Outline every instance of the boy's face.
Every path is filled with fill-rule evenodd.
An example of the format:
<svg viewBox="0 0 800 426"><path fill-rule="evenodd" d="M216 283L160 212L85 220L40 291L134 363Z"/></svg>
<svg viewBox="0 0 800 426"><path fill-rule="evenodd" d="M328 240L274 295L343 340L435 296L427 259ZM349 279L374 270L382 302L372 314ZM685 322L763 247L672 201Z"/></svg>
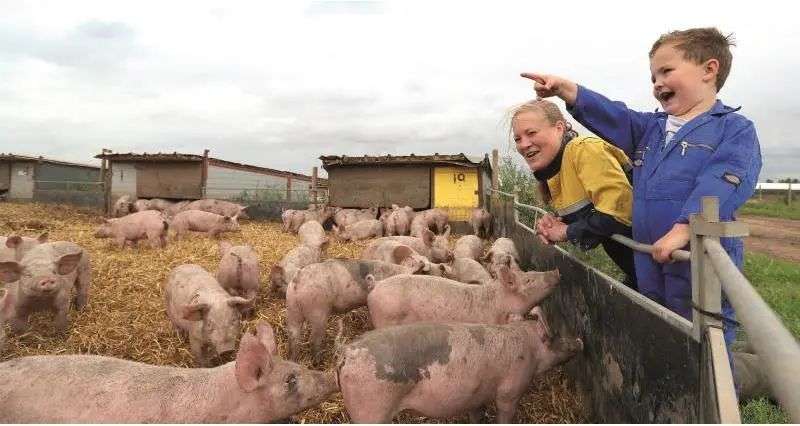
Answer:
<svg viewBox="0 0 800 426"><path fill-rule="evenodd" d="M653 85L653 95L660 103L664 111L673 116L691 118L707 110L716 98L715 79L716 81L717 67L709 66L709 62L717 60L707 61L703 64L698 64L690 60L685 59L683 51L675 48L673 44L665 44L658 48L650 60L650 66Z"/></svg>
<svg viewBox="0 0 800 426"><path fill-rule="evenodd" d="M535 111L529 111L518 114L513 120L512 125L517 152L522 155L531 170L536 171L546 167L556 158L561 146L561 140L564 130L564 125L560 121L553 125L549 123L541 112Z"/></svg>

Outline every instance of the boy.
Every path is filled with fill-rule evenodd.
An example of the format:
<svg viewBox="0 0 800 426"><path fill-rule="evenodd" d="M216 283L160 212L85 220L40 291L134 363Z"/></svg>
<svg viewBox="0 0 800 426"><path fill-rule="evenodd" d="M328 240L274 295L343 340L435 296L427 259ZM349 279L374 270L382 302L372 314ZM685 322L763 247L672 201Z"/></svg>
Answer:
<svg viewBox="0 0 800 426"><path fill-rule="evenodd" d="M633 236L635 240L655 246L652 256L635 251L635 268L640 292L686 318L692 318L690 264L686 262L670 262L670 252L686 247L690 238L689 215L700 212L702 196L719 196L721 221L734 220L735 211L753 194L762 163L759 144L753 123L716 98L730 71L732 56L728 47L734 43L715 28L699 28L672 32L661 36L654 44L649 54L653 94L663 108L663 112L645 113L630 110L622 102L613 102L599 94L560 77L548 75L521 74L535 81L534 87L539 97L558 96L566 102L569 111L576 120L601 137L619 147L631 158L634 168ZM734 311L724 296L722 303L725 339L729 348L735 337ZM722 238L722 245L740 269L743 263L743 244L741 238Z"/></svg>

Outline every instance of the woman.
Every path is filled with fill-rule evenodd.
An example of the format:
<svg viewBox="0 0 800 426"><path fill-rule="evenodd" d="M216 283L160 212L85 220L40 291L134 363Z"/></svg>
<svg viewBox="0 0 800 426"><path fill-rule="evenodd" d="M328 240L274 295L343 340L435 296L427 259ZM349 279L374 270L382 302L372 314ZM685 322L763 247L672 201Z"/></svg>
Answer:
<svg viewBox="0 0 800 426"><path fill-rule="evenodd" d="M624 283L633 289L637 289L632 250L609 238L613 233L631 237L632 188L626 171L631 169L627 156L617 148L596 137L580 137L565 119L556 104L545 100L534 100L516 107L512 112L511 124L517 151L525 160L539 182L542 199L557 211L558 216L546 215L538 221L536 228L537 235L546 245L567 240L587 251L601 244L608 255L626 275Z"/></svg>

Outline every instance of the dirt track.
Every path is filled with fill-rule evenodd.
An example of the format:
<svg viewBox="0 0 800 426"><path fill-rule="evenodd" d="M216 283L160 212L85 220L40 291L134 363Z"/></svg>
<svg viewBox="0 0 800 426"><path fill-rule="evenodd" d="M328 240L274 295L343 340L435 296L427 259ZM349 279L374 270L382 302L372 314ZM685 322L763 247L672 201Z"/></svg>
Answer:
<svg viewBox="0 0 800 426"><path fill-rule="evenodd" d="M750 236L744 239L746 250L752 252L756 252L766 254L783 260L800 263L800 221L796 220L772 218L756 216L743 216L739 218L750 226Z"/></svg>

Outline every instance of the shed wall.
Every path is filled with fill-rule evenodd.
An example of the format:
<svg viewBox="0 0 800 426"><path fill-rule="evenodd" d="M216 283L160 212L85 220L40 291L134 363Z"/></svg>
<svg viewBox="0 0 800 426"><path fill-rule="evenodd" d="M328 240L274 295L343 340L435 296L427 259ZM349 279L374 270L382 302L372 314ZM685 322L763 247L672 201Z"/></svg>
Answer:
<svg viewBox="0 0 800 426"><path fill-rule="evenodd" d="M129 195L135 199L137 196L137 171L135 167L135 163L131 163L113 162L111 165L112 180L111 185L111 196L114 201L122 195Z"/></svg>
<svg viewBox="0 0 800 426"><path fill-rule="evenodd" d="M100 181L100 170L86 167L62 165L60 164L43 163L35 165L35 179L37 182L36 189L64 189L67 182L75 183L79 182L96 183Z"/></svg>
<svg viewBox="0 0 800 426"><path fill-rule="evenodd" d="M156 198L193 199L202 198L202 164L198 162L164 162L154 163L140 162L136 165L137 171L136 188L137 198Z"/></svg>
<svg viewBox="0 0 800 426"><path fill-rule="evenodd" d="M213 165L209 165L206 185L205 198L228 199L246 198L251 193L266 190L282 190L275 192L284 197L287 185L287 181L286 177L259 173L217 166Z"/></svg>
<svg viewBox="0 0 800 426"><path fill-rule="evenodd" d="M9 163L0 163L0 191L4 191L9 189L10 185L10 172L11 168Z"/></svg>
<svg viewBox="0 0 800 426"><path fill-rule="evenodd" d="M34 179L34 174L35 168L33 162L15 162L11 164L11 172L9 196L10 199L33 199Z"/></svg>
<svg viewBox="0 0 800 426"><path fill-rule="evenodd" d="M328 170L328 180L330 204L337 207L354 208L366 208L374 206L380 206L387 207L394 203L401 205L408 205L417 209L429 208L431 204L431 166L375 166L347 167L336 167Z"/></svg>

